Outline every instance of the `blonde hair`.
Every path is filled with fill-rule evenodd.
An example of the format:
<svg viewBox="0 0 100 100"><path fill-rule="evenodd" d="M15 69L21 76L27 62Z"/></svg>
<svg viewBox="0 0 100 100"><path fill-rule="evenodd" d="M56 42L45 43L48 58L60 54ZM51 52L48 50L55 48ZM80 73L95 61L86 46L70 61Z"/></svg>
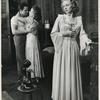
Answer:
<svg viewBox="0 0 100 100"><path fill-rule="evenodd" d="M62 0L61 2L61 6L62 8L62 3L65 1L70 1L71 3L72 8L71 12L73 13L73 16L77 16L75 15L79 12L78 1L76 0Z"/></svg>

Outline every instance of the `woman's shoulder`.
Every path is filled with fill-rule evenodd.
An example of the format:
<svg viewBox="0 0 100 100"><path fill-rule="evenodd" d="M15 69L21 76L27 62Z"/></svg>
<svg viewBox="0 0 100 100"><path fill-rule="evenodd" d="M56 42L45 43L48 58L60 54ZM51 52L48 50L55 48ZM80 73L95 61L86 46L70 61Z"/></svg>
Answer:
<svg viewBox="0 0 100 100"><path fill-rule="evenodd" d="M35 19L28 17L26 17L26 23L29 24L35 23L38 24L38 23Z"/></svg>
<svg viewBox="0 0 100 100"><path fill-rule="evenodd" d="M82 23L82 16L77 16L75 17L79 23Z"/></svg>
<svg viewBox="0 0 100 100"><path fill-rule="evenodd" d="M58 14L58 17L56 18L61 18L65 15L63 14Z"/></svg>
<svg viewBox="0 0 100 100"><path fill-rule="evenodd" d="M82 16L76 16L75 18L79 20L82 20Z"/></svg>
<svg viewBox="0 0 100 100"><path fill-rule="evenodd" d="M60 17L64 16L64 14L58 14L58 17Z"/></svg>
<svg viewBox="0 0 100 100"><path fill-rule="evenodd" d="M61 14L58 14L57 19L56 17L56 21L60 21L63 17L65 15Z"/></svg>

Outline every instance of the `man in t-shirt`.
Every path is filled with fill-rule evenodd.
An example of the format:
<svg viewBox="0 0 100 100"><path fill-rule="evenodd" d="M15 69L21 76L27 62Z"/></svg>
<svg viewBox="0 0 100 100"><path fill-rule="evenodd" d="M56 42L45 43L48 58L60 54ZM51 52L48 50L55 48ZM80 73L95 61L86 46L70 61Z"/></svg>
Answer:
<svg viewBox="0 0 100 100"><path fill-rule="evenodd" d="M25 59L25 50L26 38L26 34L32 31L32 29L26 30L25 25L25 19L28 15L28 5L25 3L21 3L23 4L20 4L19 8L19 12L14 16L12 17L11 22L11 26L12 34L15 36L13 37L15 46L16 54L17 65L18 73L18 78L19 80L22 74L21 71L21 66L22 66Z"/></svg>

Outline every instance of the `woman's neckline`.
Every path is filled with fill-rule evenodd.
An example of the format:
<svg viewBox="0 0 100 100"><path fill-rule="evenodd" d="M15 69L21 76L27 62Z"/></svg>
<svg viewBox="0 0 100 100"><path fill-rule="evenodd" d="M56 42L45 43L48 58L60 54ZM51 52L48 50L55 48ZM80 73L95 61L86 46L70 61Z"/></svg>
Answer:
<svg viewBox="0 0 100 100"><path fill-rule="evenodd" d="M73 18L73 14L71 13L67 13L69 14L65 14L63 15L71 18Z"/></svg>
<svg viewBox="0 0 100 100"><path fill-rule="evenodd" d="M76 23L76 18L72 16L72 13L70 16L66 14L65 15L64 13L63 20L65 24L71 23L75 24L73 23Z"/></svg>

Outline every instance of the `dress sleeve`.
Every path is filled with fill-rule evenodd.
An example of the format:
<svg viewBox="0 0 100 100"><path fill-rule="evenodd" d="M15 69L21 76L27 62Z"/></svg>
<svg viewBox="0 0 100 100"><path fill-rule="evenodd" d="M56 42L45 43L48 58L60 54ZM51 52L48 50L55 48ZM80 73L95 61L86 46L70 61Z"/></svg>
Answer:
<svg viewBox="0 0 100 100"><path fill-rule="evenodd" d="M55 52L59 52L57 51L61 50L62 45L63 41L63 38L61 34L60 35L59 22L62 17L62 15L58 15L58 16L55 21L54 25L51 32L51 38L53 42L55 50Z"/></svg>
<svg viewBox="0 0 100 100"><path fill-rule="evenodd" d="M81 28L80 33L80 37L79 35L80 39L80 55L83 55L83 51L88 47L89 43L93 42L88 38L88 37L84 29L83 28L82 17L80 15L79 21Z"/></svg>

